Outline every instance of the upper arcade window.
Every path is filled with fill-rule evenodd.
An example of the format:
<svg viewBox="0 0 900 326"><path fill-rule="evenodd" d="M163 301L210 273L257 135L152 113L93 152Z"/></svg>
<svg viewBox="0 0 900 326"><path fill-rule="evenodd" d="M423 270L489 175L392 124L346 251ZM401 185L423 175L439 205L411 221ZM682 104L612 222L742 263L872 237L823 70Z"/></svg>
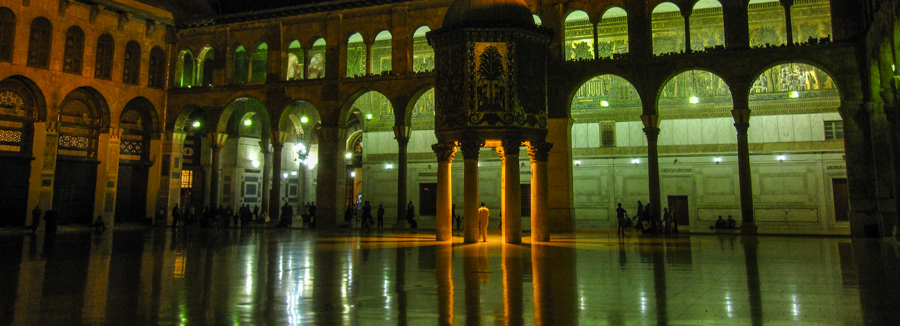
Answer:
<svg viewBox="0 0 900 326"><path fill-rule="evenodd" d="M371 64L371 70L372 74L380 74L392 71L392 36L390 32L387 31L383 31L377 34L371 50L371 56L370 60Z"/></svg>
<svg viewBox="0 0 900 326"><path fill-rule="evenodd" d="M324 38L319 38L314 42L312 47L309 52L309 65L307 69L307 79L316 79L325 78L326 66L326 53L327 45Z"/></svg>
<svg viewBox="0 0 900 326"><path fill-rule="evenodd" d="M831 9L829 0L794 0L793 4L790 8L791 12L791 25L794 44L813 43L817 43L821 40L829 40L832 34Z"/></svg>
<svg viewBox="0 0 900 326"><path fill-rule="evenodd" d="M534 14L533 15L533 19L536 26L540 26L542 25L542 21L541 19L538 15Z"/></svg>
<svg viewBox="0 0 900 326"><path fill-rule="evenodd" d="M139 81L141 54L141 46L135 41L130 41L126 44L125 51L123 77L123 82L127 84L138 85Z"/></svg>
<svg viewBox="0 0 900 326"><path fill-rule="evenodd" d="M426 72L434 70L434 49L427 43L426 35L431 29L427 26L421 26L414 32L413 39L413 71L418 73L421 72Z"/></svg>
<svg viewBox="0 0 900 326"><path fill-rule="evenodd" d="M114 50L114 39L108 34L103 34L97 40L95 64L95 78L104 79L111 79L111 74L113 62Z"/></svg>
<svg viewBox="0 0 900 326"><path fill-rule="evenodd" d="M37 17L32 22L30 30L30 35L27 66L46 69L49 67L49 60L52 36L52 25L49 20L43 17Z"/></svg>
<svg viewBox="0 0 900 326"><path fill-rule="evenodd" d="M665 2L656 6L652 13L651 22L653 51L654 55L660 55L685 52L686 48L685 43L685 23L679 7L671 2Z"/></svg>
<svg viewBox="0 0 900 326"><path fill-rule="evenodd" d="M177 87L193 87L195 77L194 70L194 59L190 50L183 50L180 55L176 64L176 70L175 75L176 79L175 83Z"/></svg>
<svg viewBox="0 0 900 326"><path fill-rule="evenodd" d="M213 65L214 55L214 51L212 47L206 46L201 52L199 58L199 70L197 74L198 81L197 84L201 86L212 86L213 80L213 74L214 70Z"/></svg>
<svg viewBox="0 0 900 326"><path fill-rule="evenodd" d="M253 54L250 68L251 72L250 78L250 82L265 82L267 75L267 58L268 52L266 43L263 43L258 46L256 50Z"/></svg>
<svg viewBox="0 0 900 326"><path fill-rule="evenodd" d="M628 27L627 12L623 9L619 7L612 7L604 13L597 27L598 45L598 58L614 58L618 56L629 52L628 37Z"/></svg>
<svg viewBox="0 0 900 326"><path fill-rule="evenodd" d="M148 79L148 86L152 88L162 89L165 85L166 57L165 51L157 46L151 49L149 60Z"/></svg>
<svg viewBox="0 0 900 326"><path fill-rule="evenodd" d="M690 38L692 51L703 51L706 49L719 47L725 45L723 11L722 6L718 0L700 0L694 6L690 18Z"/></svg>
<svg viewBox="0 0 900 326"><path fill-rule="evenodd" d="M299 41L295 40L296 41L291 42L288 48L287 54L288 58L287 69L287 80L299 80L303 79L303 73L305 61L304 54L303 50Z"/></svg>
<svg viewBox="0 0 900 326"><path fill-rule="evenodd" d="M81 74L84 48L84 33L80 27L76 26L72 26L67 30L64 49L63 72L75 74Z"/></svg>
<svg viewBox="0 0 900 326"><path fill-rule="evenodd" d="M355 33L348 38L347 45L347 58L346 77L358 77L366 75L366 46L360 33Z"/></svg>
<svg viewBox="0 0 900 326"><path fill-rule="evenodd" d="M7 62L11 62L15 38L16 16L9 8L4 7L0 7L0 61Z"/></svg>
<svg viewBox="0 0 900 326"><path fill-rule="evenodd" d="M586 12L578 10L569 14L565 20L565 52L566 60L589 60L595 58L594 51L594 46L593 25L590 21Z"/></svg>
<svg viewBox="0 0 900 326"><path fill-rule="evenodd" d="M243 84L248 82L249 78L249 58L243 46L238 45L234 51L233 62L232 81L236 84Z"/></svg>
<svg viewBox="0 0 900 326"><path fill-rule="evenodd" d="M748 18L750 45L752 47L780 46L787 44L787 38L786 21L784 9L779 0L751 0L748 6Z"/></svg>

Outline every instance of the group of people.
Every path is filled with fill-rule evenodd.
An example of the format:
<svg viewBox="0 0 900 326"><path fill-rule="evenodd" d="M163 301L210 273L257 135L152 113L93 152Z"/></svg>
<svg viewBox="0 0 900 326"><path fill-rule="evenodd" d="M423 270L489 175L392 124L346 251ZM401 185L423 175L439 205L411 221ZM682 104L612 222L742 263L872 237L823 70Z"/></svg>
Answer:
<svg viewBox="0 0 900 326"><path fill-rule="evenodd" d="M729 216L728 214L728 219L726 220L725 221L721 215L719 215L718 218L713 226L710 226L710 229L738 229L737 223L730 214Z"/></svg>
<svg viewBox="0 0 900 326"><path fill-rule="evenodd" d="M665 208L661 219L653 215L650 204L643 205L641 201L637 202L637 213L630 219L627 212L623 207L621 203L617 204L616 214L618 225L617 235L625 235L625 228L634 227L646 235L656 236L661 233L667 235L679 233L676 223L674 213Z"/></svg>

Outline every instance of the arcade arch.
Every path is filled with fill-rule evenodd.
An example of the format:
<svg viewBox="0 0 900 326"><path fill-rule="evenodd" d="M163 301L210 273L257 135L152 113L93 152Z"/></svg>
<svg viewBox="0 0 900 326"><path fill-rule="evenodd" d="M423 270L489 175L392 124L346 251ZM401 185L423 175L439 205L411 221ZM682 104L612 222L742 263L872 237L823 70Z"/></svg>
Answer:
<svg viewBox="0 0 900 326"><path fill-rule="evenodd" d="M326 53L327 45L324 38L317 38L314 42L309 52L309 64L307 70L307 79L318 79L325 78L326 66Z"/></svg>
<svg viewBox="0 0 900 326"><path fill-rule="evenodd" d="M598 46L598 58L613 58L615 55L629 53L628 22L627 12L623 9L619 7L612 7L605 11L597 27Z"/></svg>
<svg viewBox="0 0 900 326"><path fill-rule="evenodd" d="M418 73L421 72L426 72L434 70L434 49L427 43L426 35L431 29L427 26L422 26L415 30L413 37L413 71Z"/></svg>
<svg viewBox="0 0 900 326"><path fill-rule="evenodd" d="M392 36L390 32L385 30L377 34L371 47L370 66L370 70L371 74L380 74L392 71Z"/></svg>
<svg viewBox="0 0 900 326"><path fill-rule="evenodd" d="M267 60L268 52L266 43L262 43L257 47L252 56L250 67L250 82L256 83L261 82L265 82L267 74Z"/></svg>
<svg viewBox="0 0 900 326"><path fill-rule="evenodd" d="M653 9L651 16L652 46L654 55L660 55L685 52L685 23L679 7L675 4L671 2L662 2Z"/></svg>
<svg viewBox="0 0 900 326"><path fill-rule="evenodd" d="M318 111L309 101L297 100L290 104L284 111L279 122L279 130L284 142L284 152L282 156L282 163L281 176L284 180L281 191L281 201L290 203L299 209L306 203L315 201L315 184L312 180L316 180L319 148L316 130L321 123ZM306 212L294 210L296 214L306 214Z"/></svg>
<svg viewBox="0 0 900 326"><path fill-rule="evenodd" d="M366 61L367 57L366 45L362 36L360 33L353 33L347 40L347 56L346 77L360 77L366 75L367 65Z"/></svg>
<svg viewBox="0 0 900 326"><path fill-rule="evenodd" d="M692 51L702 51L709 48L713 48L725 45L724 19L722 5L718 0L700 0L694 4L689 22L690 28L690 39Z"/></svg>
<svg viewBox="0 0 900 326"><path fill-rule="evenodd" d="M215 52L212 47L206 45L201 51L198 57L199 61L198 70L196 75L197 77L197 86L212 86L213 82L214 66L214 56Z"/></svg>
<svg viewBox="0 0 900 326"><path fill-rule="evenodd" d="M287 58L287 80L299 80L303 79L303 72L305 64L305 58L303 49L299 41L295 40L288 45Z"/></svg>
<svg viewBox="0 0 900 326"><path fill-rule="evenodd" d="M0 211L4 212L0 218L0 227L9 226L21 226L25 225L28 208L29 178L32 168L32 150L34 131L34 122L46 120L46 106L43 94L31 80L20 76L14 76L0 81L0 170L4 171L4 177L0 179Z"/></svg>
<svg viewBox="0 0 900 326"><path fill-rule="evenodd" d="M565 19L565 57L567 61L578 60L590 60L595 58L594 49L594 29L587 13L581 10L577 10L568 14Z"/></svg>
<svg viewBox="0 0 900 326"><path fill-rule="evenodd" d="M125 106L119 119L119 127L122 132L120 140L119 163L116 192L116 201L115 222L143 222L147 211L146 207L149 169L150 165L150 140L155 131L153 130L154 122L153 113L155 109L150 101L140 96L128 102Z"/></svg>
<svg viewBox="0 0 900 326"><path fill-rule="evenodd" d="M213 181L217 179L216 167L222 170L221 200L215 201L215 197L211 197L210 204L234 207L244 205L261 207L261 212L268 212L270 182L273 177L271 173L272 160L271 137L271 127L269 115L264 104L255 98L241 97L233 101L227 106L219 119L213 150L212 166L213 170L211 177ZM217 197L217 187L211 187L211 195Z"/></svg>

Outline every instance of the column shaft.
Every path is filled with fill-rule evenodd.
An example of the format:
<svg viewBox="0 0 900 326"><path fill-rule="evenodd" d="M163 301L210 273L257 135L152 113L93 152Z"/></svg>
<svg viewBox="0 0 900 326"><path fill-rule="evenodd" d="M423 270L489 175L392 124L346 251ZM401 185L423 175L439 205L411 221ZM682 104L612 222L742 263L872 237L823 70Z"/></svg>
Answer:
<svg viewBox="0 0 900 326"><path fill-rule="evenodd" d="M271 194L269 198L269 210L268 210L270 219L273 220L280 217L281 196L282 170L282 153L284 144L280 142L275 141L271 144L273 145L272 158L272 183Z"/></svg>
<svg viewBox="0 0 900 326"><path fill-rule="evenodd" d="M506 161L505 170L505 211L503 214L504 241L507 243L520 244L522 231L521 224L521 198L519 160L519 147L522 143L517 140L504 140L503 145Z"/></svg>
<svg viewBox="0 0 900 326"><path fill-rule="evenodd" d="M218 207L219 187L219 177L220 173L219 169L220 163L220 158L221 146L213 146L212 149L211 177L210 184L210 190L209 201L208 206L213 207Z"/></svg>
<svg viewBox="0 0 900 326"><path fill-rule="evenodd" d="M319 143L318 172L317 177L318 181L316 189L316 203L317 209L315 227L328 229L336 227L338 221L342 216L345 197L346 167L342 153L339 128L322 126L317 129Z"/></svg>
<svg viewBox="0 0 900 326"><path fill-rule="evenodd" d="M452 237L452 218L451 214L452 202L452 192L451 169L453 157L456 150L455 143L451 142L443 142L432 145L432 148L437 155L438 163L437 207L436 218L436 241L449 241Z"/></svg>
<svg viewBox="0 0 900 326"><path fill-rule="evenodd" d="M750 109L742 109L740 110L733 110L733 115L735 119L735 126L737 129L737 140L740 196L742 216L741 227L742 233L752 234L756 233L756 228L754 214L752 190L748 136Z"/></svg>
<svg viewBox="0 0 900 326"><path fill-rule="evenodd" d="M550 236L549 217L547 216L548 198L547 160L552 144L544 142L532 142L529 147L529 155L531 159L531 231L532 241L550 241Z"/></svg>
<svg viewBox="0 0 900 326"><path fill-rule="evenodd" d="M501 239L506 239L506 232L503 226L504 220L504 216L506 216L506 175L506 160L505 153L502 147L497 147L495 149L499 156L500 160L500 166L501 176L500 180L501 186L500 210L501 232Z"/></svg>
<svg viewBox="0 0 900 326"><path fill-rule="evenodd" d="M262 174L263 175L262 182L262 196L261 201L260 214L269 214L270 210L269 204L271 199L270 192L273 178L272 167L273 160L272 159L272 153L269 148L270 142L266 139L260 141L260 148L263 155L263 161L262 165L263 169ZM274 174L274 178L279 178L279 174ZM276 208L277 206L277 198L276 200Z"/></svg>
<svg viewBox="0 0 900 326"><path fill-rule="evenodd" d="M645 128L648 140L648 165L649 191L652 217L658 220L661 216L660 214L661 198L659 169L658 156L658 149L657 144L659 129L653 127L651 131Z"/></svg>
<svg viewBox="0 0 900 326"><path fill-rule="evenodd" d="M408 180L407 176L408 162L407 163L408 155L408 145L409 139L405 137L397 138L398 142L398 172L397 191L398 195L397 200L397 222L395 226L396 227L402 226L405 218L408 193Z"/></svg>

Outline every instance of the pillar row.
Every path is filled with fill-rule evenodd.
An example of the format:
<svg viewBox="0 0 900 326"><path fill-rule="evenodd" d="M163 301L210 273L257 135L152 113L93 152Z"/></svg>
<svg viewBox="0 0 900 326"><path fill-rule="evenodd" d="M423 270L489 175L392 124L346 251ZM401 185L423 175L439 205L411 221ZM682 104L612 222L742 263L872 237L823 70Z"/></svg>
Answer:
<svg viewBox="0 0 900 326"><path fill-rule="evenodd" d="M532 241L550 241L550 228L549 217L547 216L548 200L548 188L547 163L549 152L553 145L552 143L542 142L530 142L528 154L529 154L531 165L531 230Z"/></svg>
<svg viewBox="0 0 900 326"><path fill-rule="evenodd" d="M449 241L452 237L452 218L451 214L452 196L451 169L453 158L456 152L456 147L454 142L441 142L431 146L437 156L438 165L437 186L437 205L436 220L435 224L437 241Z"/></svg>

